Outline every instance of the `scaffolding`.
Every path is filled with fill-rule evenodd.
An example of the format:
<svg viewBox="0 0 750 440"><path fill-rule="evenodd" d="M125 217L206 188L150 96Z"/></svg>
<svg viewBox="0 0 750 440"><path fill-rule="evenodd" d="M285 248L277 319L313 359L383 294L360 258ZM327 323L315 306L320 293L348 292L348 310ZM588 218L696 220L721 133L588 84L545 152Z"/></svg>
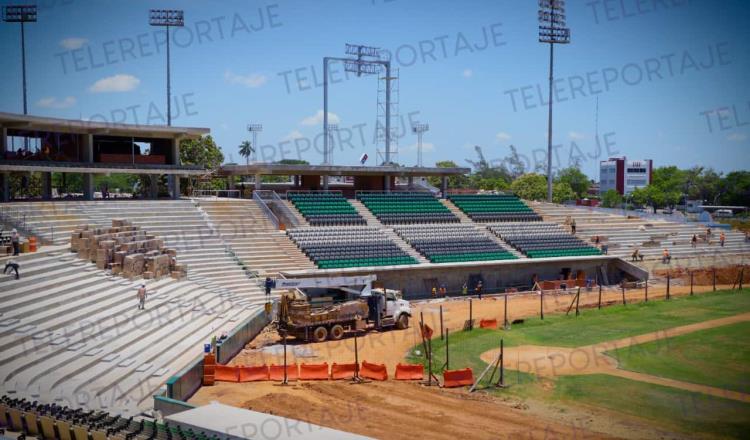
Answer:
<svg viewBox="0 0 750 440"><path fill-rule="evenodd" d="M385 165L386 127L386 119L388 112L386 111L387 101L387 88L390 87L390 163L398 163L398 141L400 137L404 135L405 128L399 123L400 119L399 112L399 68L394 68L389 79L386 75L384 69L381 69L381 73L378 78L377 113L374 142L376 146L377 158L377 162Z"/></svg>

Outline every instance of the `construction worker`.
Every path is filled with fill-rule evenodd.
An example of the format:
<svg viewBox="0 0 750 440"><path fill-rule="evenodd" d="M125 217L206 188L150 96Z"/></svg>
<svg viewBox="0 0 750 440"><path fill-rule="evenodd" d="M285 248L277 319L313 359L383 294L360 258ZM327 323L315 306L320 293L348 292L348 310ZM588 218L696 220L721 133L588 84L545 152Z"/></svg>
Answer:
<svg viewBox="0 0 750 440"><path fill-rule="evenodd" d="M446 285L441 285L441 286L439 290L440 296L445 297L447 296L447 290L445 286Z"/></svg>
<svg viewBox="0 0 750 440"><path fill-rule="evenodd" d="M663 251L663 256L662 260L663 264L669 264L671 261L671 256L669 251L666 247Z"/></svg>
<svg viewBox="0 0 750 440"><path fill-rule="evenodd" d="M434 285L431 290L431 294L433 299L435 299L437 296L437 289Z"/></svg>
<svg viewBox="0 0 750 440"><path fill-rule="evenodd" d="M11 242L13 250L13 256L18 256L20 252L20 236L15 228L13 228L11 234Z"/></svg>
<svg viewBox="0 0 750 440"><path fill-rule="evenodd" d="M722 231L720 234L720 246L723 247L724 247L726 237L724 232Z"/></svg>
<svg viewBox="0 0 750 440"><path fill-rule="evenodd" d="M692 247L695 248L697 245L697 236L695 233L692 237L691 242Z"/></svg>
<svg viewBox="0 0 750 440"><path fill-rule="evenodd" d="M638 248L637 249L636 247L631 255L631 261L634 262L638 261L639 256L640 252Z"/></svg>
<svg viewBox="0 0 750 440"><path fill-rule="evenodd" d="M146 291L146 287L145 284L141 284L141 285L137 292L137 298L139 302L138 309L141 310L145 310Z"/></svg>
<svg viewBox="0 0 750 440"><path fill-rule="evenodd" d="M465 282L462 287L462 296L466 296L468 293L468 286L466 282Z"/></svg>
<svg viewBox="0 0 750 440"><path fill-rule="evenodd" d="M11 260L6 263L6 264L4 268L3 274L5 274L10 270L15 272L15 279L17 280L20 278L18 268L19 270L19 264L12 260Z"/></svg>
<svg viewBox="0 0 750 440"><path fill-rule="evenodd" d="M574 236L576 233L576 222L574 218L571 221L571 232Z"/></svg>
<svg viewBox="0 0 750 440"><path fill-rule="evenodd" d="M478 296L478 299L482 299L483 288L483 284L481 280L479 280L475 288L475 291Z"/></svg>
<svg viewBox="0 0 750 440"><path fill-rule="evenodd" d="M275 283L270 277L266 277L265 282L265 292L267 298L271 295L271 290L274 286L275 288Z"/></svg>

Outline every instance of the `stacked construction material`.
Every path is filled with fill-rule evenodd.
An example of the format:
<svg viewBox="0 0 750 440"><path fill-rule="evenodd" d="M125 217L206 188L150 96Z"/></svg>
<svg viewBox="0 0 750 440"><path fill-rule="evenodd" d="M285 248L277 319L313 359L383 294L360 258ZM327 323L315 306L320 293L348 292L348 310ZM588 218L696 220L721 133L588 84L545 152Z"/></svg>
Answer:
<svg viewBox="0 0 750 440"><path fill-rule="evenodd" d="M516 257L487 235L486 231L469 224L452 224L448 225L413 225L396 227L395 232L408 243L433 263L447 263L473 261L485 261L515 259Z"/></svg>
<svg viewBox="0 0 750 440"><path fill-rule="evenodd" d="M456 223L460 221L449 209L430 193L416 192L392 192L388 193L359 193L357 197L377 218L381 223L388 224L446 223Z"/></svg>
<svg viewBox="0 0 750 440"><path fill-rule="evenodd" d="M517 196L512 194L470 194L466 195L452 195L448 197L450 201L474 221L481 222L497 222L541 221L543 219L537 214Z"/></svg>
<svg viewBox="0 0 750 440"><path fill-rule="evenodd" d="M322 269L330 269L350 267L384 266L410 264L417 264L416 260L410 256L388 237L383 235L381 229L369 227L356 226L352 227L328 227L300 228L287 231L289 236L312 261Z"/></svg>
<svg viewBox="0 0 750 440"><path fill-rule="evenodd" d="M115 274L119 274L127 278L132 278L142 276L147 279L168 276L179 279L185 277L187 270L186 265L176 264L176 251L165 247L163 241L125 220L112 220L112 228L93 228L88 225L80 226L73 231L71 237L71 251L76 252L80 258L96 263L97 268L104 270L109 269Z"/></svg>
<svg viewBox="0 0 750 440"><path fill-rule="evenodd" d="M356 210L344 197L340 192L287 192L287 197L300 212L311 226L344 225L365 225L366 221L358 214Z"/></svg>
<svg viewBox="0 0 750 440"><path fill-rule="evenodd" d="M524 254L531 258L544 258L601 255L599 249L590 246L583 241L567 232L559 224L540 222L527 223L522 222L518 223L501 223L489 225L489 230Z"/></svg>

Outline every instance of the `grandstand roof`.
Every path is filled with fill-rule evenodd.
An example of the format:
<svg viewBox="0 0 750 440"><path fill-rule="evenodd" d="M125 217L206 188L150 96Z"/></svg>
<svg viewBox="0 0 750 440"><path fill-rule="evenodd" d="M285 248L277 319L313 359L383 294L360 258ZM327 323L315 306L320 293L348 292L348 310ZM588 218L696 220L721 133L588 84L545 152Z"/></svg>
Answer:
<svg viewBox="0 0 750 440"><path fill-rule="evenodd" d="M89 134L103 134L117 136L126 136L156 138L198 138L210 132L209 128L179 127L159 125L129 124L111 122L89 121L74 119L65 119L0 112L0 127L19 129L23 130Z"/></svg>
<svg viewBox="0 0 750 440"><path fill-rule="evenodd" d="M379 176L388 175L404 177L439 176L447 176L467 174L472 170L468 168L406 167L395 165L386 166L312 165L303 164L295 165L268 163L252 163L248 165L223 165L219 174L228 175L321 175L344 176Z"/></svg>

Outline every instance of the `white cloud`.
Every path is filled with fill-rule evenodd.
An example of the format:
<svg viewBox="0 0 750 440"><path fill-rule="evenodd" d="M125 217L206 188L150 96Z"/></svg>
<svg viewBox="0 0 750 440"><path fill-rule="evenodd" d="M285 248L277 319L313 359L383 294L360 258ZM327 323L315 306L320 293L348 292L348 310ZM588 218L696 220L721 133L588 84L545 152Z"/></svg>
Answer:
<svg viewBox="0 0 750 440"><path fill-rule="evenodd" d="M74 50L79 49L89 41L85 38L71 37L61 40L59 43L62 48L69 50Z"/></svg>
<svg viewBox="0 0 750 440"><path fill-rule="evenodd" d="M581 140L585 138L585 135L582 133L572 131L568 133L570 139L573 140Z"/></svg>
<svg viewBox="0 0 750 440"><path fill-rule="evenodd" d="M463 77L468 78L472 77L473 75L473 70L471 69L465 69L462 73Z"/></svg>
<svg viewBox="0 0 750 440"><path fill-rule="evenodd" d="M500 132L496 134L496 139L501 142L510 140L511 139L511 135L505 132Z"/></svg>
<svg viewBox="0 0 750 440"><path fill-rule="evenodd" d="M728 135L726 139L731 142L740 142L744 141L748 139L747 135L743 133L733 133Z"/></svg>
<svg viewBox="0 0 750 440"><path fill-rule="evenodd" d="M89 91L93 93L116 92L125 92L134 90L140 83L140 79L128 74L118 74L113 76L107 77L97 81L93 85L89 87Z"/></svg>
<svg viewBox="0 0 750 440"><path fill-rule="evenodd" d="M300 131L295 129L288 134L282 138L282 142L295 141L293 140L303 138L305 137Z"/></svg>
<svg viewBox="0 0 750 440"><path fill-rule="evenodd" d="M37 101L37 106L42 108L61 109L69 108L75 105L77 101L75 97L69 96L59 100L55 97L49 97L43 98Z"/></svg>
<svg viewBox="0 0 750 440"><path fill-rule="evenodd" d="M423 153L433 152L435 148L434 143L424 142L422 144L422 149ZM410 145L405 148L406 151L415 151L415 153L418 149L418 145L416 143L411 145Z"/></svg>
<svg viewBox="0 0 750 440"><path fill-rule="evenodd" d="M224 75L226 81L231 84L241 85L250 88L256 88L262 86L269 80L265 75L261 74L239 75L227 70Z"/></svg>
<svg viewBox="0 0 750 440"><path fill-rule="evenodd" d="M323 123L324 114L322 109L317 111L315 115L304 118L299 124L306 126L310 126L319 125ZM336 114L329 112L328 115L328 120L329 124L336 124L340 123L340 118Z"/></svg>

